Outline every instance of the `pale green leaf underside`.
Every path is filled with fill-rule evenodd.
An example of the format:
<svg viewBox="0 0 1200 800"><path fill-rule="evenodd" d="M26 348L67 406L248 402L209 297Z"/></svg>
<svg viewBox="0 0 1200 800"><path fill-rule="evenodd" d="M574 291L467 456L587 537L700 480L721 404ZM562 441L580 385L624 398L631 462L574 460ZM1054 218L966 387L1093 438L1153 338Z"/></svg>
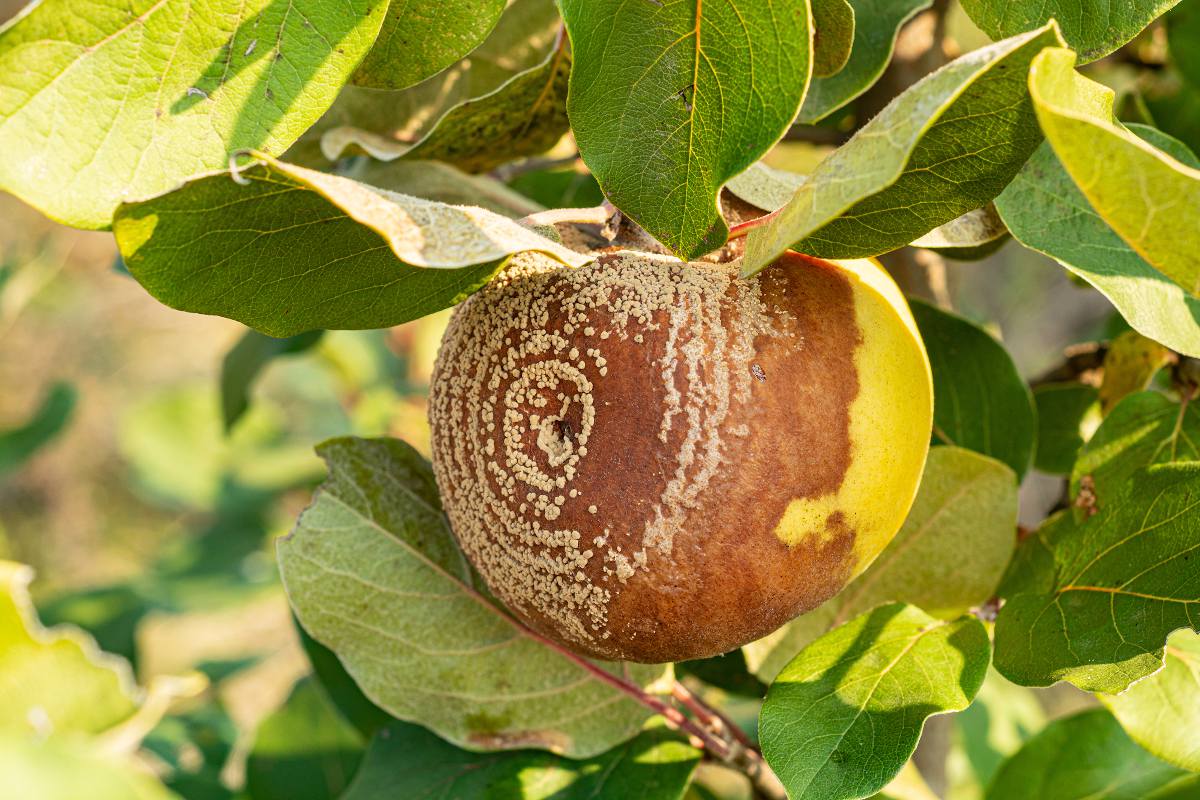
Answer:
<svg viewBox="0 0 1200 800"><path fill-rule="evenodd" d="M330 467L330 476L289 537L278 543L282 579L296 614L311 635L337 653L347 671L372 701L398 718L419 723L458 746L474 750L544 748L573 757L591 757L634 735L649 714L644 708L538 640L480 593L475 575L456 546L440 506L431 468L414 450L397 440L337 439L318 448ZM611 664L604 667L635 683L648 684L665 675L663 666Z"/></svg>
<svg viewBox="0 0 1200 800"><path fill-rule="evenodd" d="M1026 686L1045 686L1064 679L1087 691L1121 692L1134 681L1158 670L1163 662L1163 645L1168 635L1178 628L1200 628L1200 572L1195 566L1200 550L1195 534L1195 521L1200 511L1200 463L1192 462L1153 467L1137 472L1118 491L1100 499L1096 514L1077 522L1068 511L1055 516L1022 543L1000 593L1006 598L995 627L995 662L998 670L1012 681Z"/></svg>
<svg viewBox="0 0 1200 800"><path fill-rule="evenodd" d="M1153 20L1164 13L1181 0L1035 0L962 0L962 6L972 21L994 40L1011 36L1043 25L1053 18L1058 22L1068 46L1079 52L1085 63L1107 55L1135 37Z"/></svg>
<svg viewBox="0 0 1200 800"><path fill-rule="evenodd" d="M800 185L805 182L806 176L777 169L759 161L752 165L745 171L733 177L726 185L726 190L742 200L766 212L773 212L787 203Z"/></svg>
<svg viewBox="0 0 1200 800"><path fill-rule="evenodd" d="M965 449L941 446L931 449L917 496L901 531L863 574L818 609L798 617L771 635L744 647L748 666L761 680L771 681L795 654L828 630L882 603L898 601L914 604L939 617L950 618L986 601L994 592L1014 549L1017 517L1017 484L1012 470L998 461Z"/></svg>
<svg viewBox="0 0 1200 800"><path fill-rule="evenodd" d="M759 734L764 756L795 800L848 800L865 797L883 788L903 766L915 748L927 716L966 708L982 683L988 665L989 645L986 630L974 616L948 622L934 618L912 606L893 604L875 608L814 641L784 668L769 690L760 715Z"/></svg>
<svg viewBox="0 0 1200 800"><path fill-rule="evenodd" d="M84 742L54 738L42 743L27 737L11 738L0 736L0 773L3 777L3 792L5 797L27 800L151 800L182 800L179 796L165 788L161 782L142 766L136 766L90 746Z"/></svg>
<svg viewBox="0 0 1200 800"><path fill-rule="evenodd" d="M1010 233L999 215L994 204L990 203L986 206L971 211L934 229L912 242L912 246L941 251L952 257L965 258L975 252L989 252Z"/></svg>
<svg viewBox="0 0 1200 800"><path fill-rule="evenodd" d="M1200 636L1191 631L1176 631L1167 641L1164 669L1138 682L1119 695L1101 697L1102 702L1110 709L1130 736L1150 752L1167 762L1194 772L1200 772L1200 659Z"/></svg>
<svg viewBox="0 0 1200 800"><path fill-rule="evenodd" d="M653 2L618 0L562 0L561 7L570 37L574 61L567 109L581 155L614 205L681 258L693 258L722 246L728 231L717 204L719 190L732 177L747 168L778 140L796 116L812 71L809 0L742 0Z"/></svg>
<svg viewBox="0 0 1200 800"><path fill-rule="evenodd" d="M349 179L268 160L240 172L243 186L224 173L200 177L177 190L141 203L120 207L113 230L131 273L157 299L177 309L231 317L272 336L287 336L317 328L377 328L398 324L452 305L484 284L511 255L535 250L578 267L589 259L504 217L480 208L449 205L377 189Z"/></svg>
<svg viewBox="0 0 1200 800"><path fill-rule="evenodd" d="M82 631L71 627L42 628L27 590L34 574L27 566L0 560L0 734L32 738L55 734L99 735L130 718L138 708L139 699L128 662L101 652L93 639Z"/></svg>
<svg viewBox="0 0 1200 800"><path fill-rule="evenodd" d="M1150 265L1110 228L1063 169L1048 142L1043 144L996 201L997 209L1022 245L1045 254L1087 281L1107 298L1135 330L1184 354L1200 357L1200 301ZM1186 148L1161 132L1141 126L1130 127L1152 143L1187 164Z"/></svg>
<svg viewBox="0 0 1200 800"><path fill-rule="evenodd" d="M159 194L187 177L225 166L231 152L246 148L279 155L323 114L378 33L387 4L367 0L299 5L281 0L140 0L122 4L97 1L48 0L32 6L0 32L0 185L60 222L84 228L106 228L119 203Z"/></svg>
<svg viewBox="0 0 1200 800"><path fill-rule="evenodd" d="M1011 179L1041 140L1025 80L1028 64L1041 49L1059 41L1055 27L1047 27L964 55L903 92L848 142L825 159L771 222L749 232L742 274L752 275L790 248L824 258L852 258L876 255L903 246L929 231L991 201Z"/></svg>
<svg viewBox="0 0 1200 800"><path fill-rule="evenodd" d="M480 44L496 25L505 7L505 0L391 0L379 34L367 55L354 74L353 80L356 85L385 89L402 89L429 78L457 61Z"/></svg>
<svg viewBox="0 0 1200 800"><path fill-rule="evenodd" d="M569 129L565 106L571 62L565 45L553 49L539 65L516 75L489 94L468 100L450 109L415 143L404 143L393 137L350 126L329 130L321 140L326 157L335 159L349 148L356 148L379 160L390 161L401 157L442 161L473 173L484 172L516 158L538 154L551 148Z"/></svg>
<svg viewBox="0 0 1200 800"><path fill-rule="evenodd" d="M986 795L987 800L1179 800L1194 800L1200 796L1200 776L1182 771L1157 759L1130 739L1108 712L1102 709L1093 709L1053 722L1030 740L1002 766Z"/></svg>
<svg viewBox="0 0 1200 800"><path fill-rule="evenodd" d="M402 798L518 798L532 800L679 800L702 754L675 734L660 727L652 728L606 752L584 760L571 760L548 753L529 750L503 753L475 753L458 749L417 726L397 722L382 731L373 740L362 767L342 800L395 800Z"/></svg>
<svg viewBox="0 0 1200 800"><path fill-rule="evenodd" d="M1193 402L1185 406L1157 392L1147 391L1132 394L1124 398L1111 410L1080 452L1071 473L1071 496L1077 496L1084 476L1091 478L1091 493L1100 506L1118 497L1135 471L1142 467L1179 461L1200 461L1200 404Z"/></svg>
<svg viewBox="0 0 1200 800"><path fill-rule="evenodd" d="M834 75L813 78L798 118L799 122L811 124L829 115L866 91L880 77L891 58L897 37L902 26L919 12L931 5L931 0L851 0L855 20L854 35L850 56L845 65Z"/></svg>
<svg viewBox="0 0 1200 800"><path fill-rule="evenodd" d="M1039 122L1060 163L1102 220L1150 265L1194 296L1200 293L1200 183L1200 171L1154 147L1115 123L1112 114L1113 91L1074 72L1075 53L1055 47L1037 56L1030 70L1029 84Z"/></svg>

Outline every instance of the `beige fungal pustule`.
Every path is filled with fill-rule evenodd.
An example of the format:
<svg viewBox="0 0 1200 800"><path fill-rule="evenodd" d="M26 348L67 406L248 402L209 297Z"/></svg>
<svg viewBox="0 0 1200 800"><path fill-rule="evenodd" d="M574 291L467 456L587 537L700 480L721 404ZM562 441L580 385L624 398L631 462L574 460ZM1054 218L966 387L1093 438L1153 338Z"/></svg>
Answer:
<svg viewBox="0 0 1200 800"><path fill-rule="evenodd" d="M579 652L602 659L659 662L712 656L754 640L833 595L871 561L898 529L911 503L924 461L931 425L931 390L928 363L907 306L884 272L868 261L833 264L791 253L751 280L737 279L737 264L683 263L667 257L623 251L573 270L537 254L520 255L490 284L456 309L439 353L430 398L435 473L451 525L464 551L498 597L529 626Z"/></svg>

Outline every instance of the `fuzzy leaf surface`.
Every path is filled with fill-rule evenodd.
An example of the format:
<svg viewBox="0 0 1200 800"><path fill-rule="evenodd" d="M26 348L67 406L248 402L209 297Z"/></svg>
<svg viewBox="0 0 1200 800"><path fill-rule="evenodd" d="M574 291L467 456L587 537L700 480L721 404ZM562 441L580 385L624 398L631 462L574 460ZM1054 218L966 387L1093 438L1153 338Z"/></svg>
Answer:
<svg viewBox="0 0 1200 800"><path fill-rule="evenodd" d="M912 246L934 250L949 258L960 260L976 260L991 254L1008 239L1009 231L990 202L987 206L969 212L936 228L913 242Z"/></svg>
<svg viewBox="0 0 1200 800"><path fill-rule="evenodd" d="M1164 669L1138 682L1119 695L1101 697L1102 702L1111 710L1130 737L1147 750L1167 762L1193 772L1200 772L1200 696L1200 634L1181 629L1167 639Z"/></svg>
<svg viewBox="0 0 1200 800"><path fill-rule="evenodd" d="M1024 800L1035 797L1045 800L1196 800L1200 795L1200 776L1187 773L1159 760L1133 742L1108 711L1093 709L1053 722L1031 739L1002 766L986 795L987 800Z"/></svg>
<svg viewBox="0 0 1200 800"><path fill-rule="evenodd" d="M1030 464L1033 454L1037 423L1031 392L1004 347L987 332L968 320L914 299L910 304L928 353L933 373L935 403L934 436L945 443L968 448L1000 460L1009 465L1020 479Z"/></svg>
<svg viewBox="0 0 1200 800"><path fill-rule="evenodd" d="M723 246L728 230L717 205L721 186L757 160L783 135L797 114L812 72L812 33L808 0L677 0L654 2L615 0L561 0L574 58L567 108L580 153L612 204L683 259L694 258Z"/></svg>
<svg viewBox="0 0 1200 800"><path fill-rule="evenodd" d="M512 254L537 250L574 266L588 259L506 218L480 208L453 206L382 190L348 179L267 159L239 174L249 185L238 184L226 172L199 178L166 195L120 208L113 230L131 273L156 298L175 309L228 316L271 336L283 337L318 328L378 328L398 324L453 305L485 283Z"/></svg>
<svg viewBox="0 0 1200 800"><path fill-rule="evenodd" d="M1059 23L1068 46L1079 52L1084 63L1103 57L1137 36L1149 24L1181 0L1122 0L1115 2L1106 0L962 0L962 7L973 22L994 40L1011 36L1042 26L1053 18Z"/></svg>
<svg viewBox="0 0 1200 800"><path fill-rule="evenodd" d="M505 0L392 0L376 40L353 76L354 84L380 89L402 89L425 80L453 64L479 45L495 27L505 7Z"/></svg>
<svg viewBox="0 0 1200 800"><path fill-rule="evenodd" d="M1146 262L1194 296L1200 294L1200 186L1200 171L1139 138L1113 120L1113 91L1075 72L1075 53L1059 48L1049 48L1035 59L1029 74L1029 85L1040 126L1063 167L1091 205L1092 209Z"/></svg>
<svg viewBox="0 0 1200 800"><path fill-rule="evenodd" d="M759 735L764 756L794 799L849 800L866 797L883 788L897 774L914 751L927 716L967 708L982 682L988 666L989 644L985 628L974 616L948 621L935 619L917 608L897 603L878 607L829 632L809 645L786 666L770 687L760 715Z"/></svg>
<svg viewBox="0 0 1200 800"><path fill-rule="evenodd" d="M395 717L424 725L454 744L474 751L535 747L577 758L592 757L635 735L649 714L644 708L533 635L483 594L482 584L457 547L441 507L430 465L410 447L400 441L342 438L320 445L319 452L329 464L330 476L289 537L277 545L282 578L298 619L313 638L332 649L369 699ZM648 685L666 674L662 666L604 664L603 668L633 683Z"/></svg>
<svg viewBox="0 0 1200 800"><path fill-rule="evenodd" d="M396 722L375 735L362 767L342 800L390 800L397 797L414 798L521 798L525 800L625 800L633 797L646 800L680 800L702 754L673 733L661 727L651 728L603 753L584 760L570 760L550 753L527 750L503 753L473 753L456 748L416 725Z"/></svg>
<svg viewBox="0 0 1200 800"><path fill-rule="evenodd" d="M227 166L231 152L249 148L277 156L290 146L330 105L379 32L387 4L368 0L297 5L281 0L138 0L126 4L50 0L32 6L0 31L0 185L57 221L82 228L106 228L120 202L161 194L187 177Z"/></svg>
<svg viewBox="0 0 1200 800"><path fill-rule="evenodd" d="M772 680L793 656L825 632L880 604L899 601L913 604L940 618L953 618L991 598L1010 559L1016 543L1017 485L1012 469L993 459L965 449L942 446L931 448L916 500L902 528L871 566L835 597L762 639L743 647L749 668L762 680Z"/></svg>
<svg viewBox="0 0 1200 800"><path fill-rule="evenodd" d="M854 36L848 60L839 71L832 75L813 78L797 121L808 124L819 121L859 96L878 80L891 59L898 34L903 25L922 10L931 6L931 0L850 0L855 19Z"/></svg>
<svg viewBox="0 0 1200 800"><path fill-rule="evenodd" d="M1200 462L1158 466L1138 471L1090 514L1078 520L1068 511L1054 516L1021 544L999 592L1006 599L995 626L995 665L1011 681L1028 686L1046 686L1063 679L1086 691L1116 693L1162 667L1164 640L1178 628L1200 628L1200 544L1196 537L1196 516L1200 508Z"/></svg>
<svg viewBox="0 0 1200 800"><path fill-rule="evenodd" d="M1134 329L1185 354L1200 357L1200 301L1156 269L1119 236L1095 210L1065 170L1049 143L1043 143L996 201L996 207L1018 241L1026 247L1048 255L1106 296ZM1200 161L1180 142L1148 126L1130 125L1129 130L1185 165L1200 167Z"/></svg>
<svg viewBox="0 0 1200 800"><path fill-rule="evenodd" d="M824 159L772 221L749 232L742 274L752 275L790 248L823 258L852 258L876 255L903 246L929 231L990 202L1006 186L1041 140L1025 80L1030 62L1040 50L1061 40L1052 25L961 56L906 90L843 145Z"/></svg>

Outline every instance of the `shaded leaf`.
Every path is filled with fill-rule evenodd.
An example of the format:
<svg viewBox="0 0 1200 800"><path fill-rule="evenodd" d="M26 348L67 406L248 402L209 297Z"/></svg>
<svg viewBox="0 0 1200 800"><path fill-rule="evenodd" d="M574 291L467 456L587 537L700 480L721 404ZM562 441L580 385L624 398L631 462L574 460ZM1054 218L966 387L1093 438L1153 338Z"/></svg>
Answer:
<svg viewBox="0 0 1200 800"><path fill-rule="evenodd" d="M162 193L189 176L227 166L230 152L252 148L275 155L283 152L327 109L379 32L387 4L362 0L297 7L282 0L204 0L198 4L185 0L141 0L130 5L49 0L32 7L0 30L0 168L0 185L61 223L88 228L106 228L120 202Z"/></svg>
<svg viewBox="0 0 1200 800"><path fill-rule="evenodd" d="M1183 76L1195 87L1200 87L1200 12L1194 3L1181 3L1165 16L1169 53L1171 61Z"/></svg>
<svg viewBox="0 0 1200 800"><path fill-rule="evenodd" d="M561 6L574 57L567 108L580 153L610 200L626 215L682 258L693 258L722 246L728 231L717 205L721 186L760 158L790 126L802 101L812 68L808 0L731 0L719 4L695 2L654 3L619 0L562 0Z"/></svg>
<svg viewBox="0 0 1200 800"><path fill-rule="evenodd" d="M1051 723L1002 766L987 794L987 800L1026 800L1032 796L1043 800L1193 800L1200 796L1200 776L1186 773L1155 758L1132 741L1108 712L1102 709L1093 709Z"/></svg>
<svg viewBox="0 0 1200 800"><path fill-rule="evenodd" d="M508 184L515 190L548 208L590 208L600 205L604 200L603 194L593 176L584 169L563 168L526 172L512 179Z"/></svg>
<svg viewBox="0 0 1200 800"><path fill-rule="evenodd" d="M178 190L119 210L113 229L132 275L156 298L174 308L231 317L271 336L288 336L318 328L384 328L448 307L480 288L513 254L536 249L574 266L588 259L503 217L479 208L452 206L381 190L343 178L267 159L241 173L242 185L223 172L194 180Z"/></svg>
<svg viewBox="0 0 1200 800"><path fill-rule="evenodd" d="M1040 126L1062 165L1098 215L1145 261L1195 296L1200 290L1200 247L1196 246L1195 231L1200 230L1200 171L1157 149L1117 124L1112 115L1113 91L1074 72L1075 53L1059 48L1049 48L1035 59L1028 80Z"/></svg>
<svg viewBox="0 0 1200 800"><path fill-rule="evenodd" d="M934 412L934 436L945 443L968 448L1000 460L1009 465L1020 480L1028 467L1033 455L1037 423L1031 392L1004 347L988 333L968 320L920 301L909 301L928 353L933 373L935 405Z"/></svg>
<svg viewBox="0 0 1200 800"><path fill-rule="evenodd" d="M922 10L931 6L931 0L849 0L855 15L854 37L848 62L837 73L827 77L815 77L811 83L798 118L799 122L809 124L819 121L859 96L878 80L891 59L897 37L902 26Z"/></svg>
<svg viewBox="0 0 1200 800"><path fill-rule="evenodd" d="M952 618L992 597L1016 544L1017 488L1012 470L999 462L967 450L951 447L933 447L930 452L915 502L901 530L872 565L843 591L818 608L799 617L763 639L744 646L748 664L759 678L770 681L796 653L827 631L882 603L900 601L917 605L940 617Z"/></svg>
<svg viewBox="0 0 1200 800"><path fill-rule="evenodd" d="M1103 377L1099 392L1102 413L1107 413L1124 397L1148 388L1155 375L1173 359L1172 352L1160 344L1134 331L1126 331L1111 341L1103 361Z"/></svg>
<svg viewBox="0 0 1200 800"><path fill-rule="evenodd" d="M844 68L850 57L855 31L855 11L849 0L812 0L811 7L814 27L813 46L813 78L832 76Z"/></svg>
<svg viewBox="0 0 1200 800"><path fill-rule="evenodd" d="M398 91L370 89L351 85L344 87L334 105L284 158L289 161L307 166L326 166L329 160L323 151L337 155L342 148L338 140L343 128L354 128L410 146L424 137L450 109L464 102L492 93L511 78L543 62L554 46L561 22L553 0L512 0L484 42L455 64L414 86ZM321 143L326 136L330 137L329 143Z"/></svg>
<svg viewBox="0 0 1200 800"><path fill-rule="evenodd" d="M234 793L225 786L221 778L221 771L232 754L239 735L237 727L219 700L213 699L183 713L174 713L164 719L147 737L143 745L145 749L163 761L172 770L163 778L165 786L188 800L230 800Z"/></svg>
<svg viewBox="0 0 1200 800"><path fill-rule="evenodd" d="M1071 473L1079 452L1098 421L1098 392L1094 387L1079 383L1055 383L1038 386L1034 391L1038 422L1037 445L1034 465L1039 471L1057 475L1067 475Z"/></svg>
<svg viewBox="0 0 1200 800"><path fill-rule="evenodd" d="M293 616L300 641L313 669L314 677L338 712L367 740L394 718L371 702L348 674L335 653L311 637Z"/></svg>
<svg viewBox="0 0 1200 800"><path fill-rule="evenodd" d="M1049 143L1043 143L996 201L997 208L1016 238L1025 246L1049 256L1104 294L1134 329L1185 354L1200 355L1200 301L1159 271L1129 246L1097 212L1063 167ZM1186 165L1200 166L1195 157L1179 142L1147 126L1131 125L1130 130Z"/></svg>
<svg viewBox="0 0 1200 800"><path fill-rule="evenodd" d="M919 236L991 201L1004 187L1041 141L1025 80L1028 63L1042 48L1059 41L1056 29L1052 25L962 56L904 91L852 138L823 161L772 221L749 232L742 274L753 275L789 248L825 258L849 258L875 255L907 244Z"/></svg>
<svg viewBox="0 0 1200 800"><path fill-rule="evenodd" d="M342 718L312 678L304 678L294 686L285 704L259 724L246 763L246 789L250 800L337 800L350 782L364 754L364 742L357 730Z"/></svg>
<svg viewBox="0 0 1200 800"><path fill-rule="evenodd" d="M281 356L303 353L318 343L324 331L318 330L279 339L250 330L246 332L226 354L222 362L220 381L222 415L226 431L231 430L250 404L250 392L260 372L272 361Z"/></svg>
<svg viewBox="0 0 1200 800"><path fill-rule="evenodd" d="M335 439L318 448L330 467L330 476L291 534L277 545L282 577L298 619L313 637L337 653L347 671L373 702L396 717L426 725L448 741L478 750L540 747L574 757L591 757L634 735L649 713L641 706L530 633L477 589L477 578L458 549L443 514L430 467L413 449L396 440L364 440ZM642 685L664 676L663 667L608 663L601 668Z"/></svg>
<svg viewBox="0 0 1200 800"><path fill-rule="evenodd" d="M994 40L1012 36L1042 26L1052 19L1057 20L1068 46L1079 52L1084 63L1097 59L1112 52L1138 35L1149 23L1175 5L1180 0L1122 0L1114 3L1107 0L1041 0L1037 2L1004 0L962 0L961 5L973 22Z"/></svg>
<svg viewBox="0 0 1200 800"><path fill-rule="evenodd" d="M751 697L763 697L768 687L749 671L744 651L739 649L724 654L704 659L675 663L675 669L678 676L691 675L706 683L729 693Z"/></svg>
<svg viewBox="0 0 1200 800"><path fill-rule="evenodd" d="M977 260L993 253L1008 239L1009 233L992 203L984 207L971 211L933 230L912 242L912 246L934 250L949 258L960 260Z"/></svg>
<svg viewBox="0 0 1200 800"><path fill-rule="evenodd" d="M1025 686L1046 686L1063 679L1086 691L1116 693L1163 666L1163 645L1169 633L1182 627L1200 628L1200 570L1194 568L1200 555L1195 533L1195 516L1200 505L1200 464L1194 462L1153 467L1138 472L1079 522L1068 512L1051 518L1021 544L1000 590L1007 601L998 614L995 630L995 665L1010 680Z"/></svg>
<svg viewBox="0 0 1200 800"><path fill-rule="evenodd" d="M15 428L0 431L0 476L17 469L39 450L55 438L67 425L73 412L77 397L75 389L69 384L60 382L51 386L37 409L26 423Z"/></svg>
<svg viewBox="0 0 1200 800"><path fill-rule="evenodd" d="M360 159L346 176L367 184L391 191L454 205L475 205L510 218L520 218L544 209L543 205L510 188L503 183L486 175L470 175L451 165L435 161L403 160L384 162L372 159Z"/></svg>
<svg viewBox="0 0 1200 800"><path fill-rule="evenodd" d="M1090 491L1098 508L1117 501L1135 471L1143 467L1171 462L1200 460L1200 409L1193 403L1184 405L1156 392L1148 391L1130 395L1120 402L1107 416L1081 451L1071 473L1072 496L1077 496L1085 475L1090 483Z"/></svg>
<svg viewBox="0 0 1200 800"><path fill-rule="evenodd" d="M1164 669L1136 683L1119 695L1101 697L1102 702L1110 709L1127 733L1144 748L1165 761L1181 768L1195 772L1200 771L1200 689L1200 635L1181 629L1167 639Z"/></svg>
<svg viewBox="0 0 1200 800"><path fill-rule="evenodd" d="M495 27L505 8L505 0L398 0L390 3L377 38L353 76L354 84L383 89L402 89L425 80L453 64L480 44Z"/></svg>
<svg viewBox="0 0 1200 800"><path fill-rule="evenodd" d="M622 800L635 797L646 800L679 800L702 754L675 734L660 727L649 729L611 750L584 760L570 760L544 752L475 753L457 749L416 725L396 722L380 731L373 739L361 769L342 800L382 800L435 797L451 800L488 797L538 800Z"/></svg>
<svg viewBox="0 0 1200 800"><path fill-rule="evenodd" d="M864 797L883 788L897 774L914 751L927 716L966 708L980 687L987 669L989 650L987 632L977 618L963 617L951 622L935 619L914 607L894 603L868 612L816 640L786 666L771 686L761 712L759 733L764 756L794 799L847 800Z"/></svg>
<svg viewBox="0 0 1200 800"><path fill-rule="evenodd" d="M542 63L514 76L491 93L467 100L449 110L415 143L403 143L391 137L352 127L344 127L327 132L322 139L322 149L331 161L350 148L357 148L377 159L387 161L403 157L446 162L472 173L483 172L520 157L538 154L551 148L569 129L565 105L571 62L564 43L550 51Z"/></svg>
<svg viewBox="0 0 1200 800"><path fill-rule="evenodd" d="M957 750L952 750L947 763L949 786L947 796L957 798L982 798L984 787L989 785L1001 765L1033 735L1046 725L1046 714L1033 690L1010 683L991 669L971 706L954 716L954 728Z"/></svg>

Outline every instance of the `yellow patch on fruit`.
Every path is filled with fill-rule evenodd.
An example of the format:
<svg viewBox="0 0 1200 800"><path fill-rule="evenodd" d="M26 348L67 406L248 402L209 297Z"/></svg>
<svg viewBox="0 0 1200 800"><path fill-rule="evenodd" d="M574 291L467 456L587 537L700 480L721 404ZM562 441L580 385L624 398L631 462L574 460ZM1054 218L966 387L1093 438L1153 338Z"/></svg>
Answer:
<svg viewBox="0 0 1200 800"><path fill-rule="evenodd" d="M843 521L855 534L853 577L863 571L899 530L913 502L924 466L932 428L933 394L929 361L913 317L898 287L875 260L835 261L852 284L856 321L862 337L853 357L860 387L850 409L851 461L837 491L817 497L792 499L774 530L776 537L791 546L812 537L820 541L832 535L828 519L840 512Z"/></svg>

